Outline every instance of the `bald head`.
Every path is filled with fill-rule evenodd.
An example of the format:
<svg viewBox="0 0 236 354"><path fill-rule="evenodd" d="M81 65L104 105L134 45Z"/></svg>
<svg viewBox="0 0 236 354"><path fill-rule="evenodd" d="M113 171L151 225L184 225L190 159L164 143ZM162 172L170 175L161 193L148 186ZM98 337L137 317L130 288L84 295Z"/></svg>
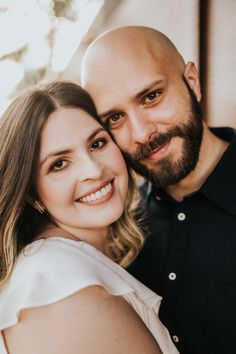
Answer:
<svg viewBox="0 0 236 354"><path fill-rule="evenodd" d="M123 27L112 30L101 35L89 46L84 56L81 69L81 77L82 85L86 86L93 78L97 76L98 72L105 74L106 70L122 69L124 62L129 60L134 61L139 60L141 56L144 57L149 57L159 61L163 66L167 66L172 70L177 71L183 74L185 65L182 57L172 42L162 33L152 28L137 26L130 26L128 27Z"/></svg>
<svg viewBox="0 0 236 354"><path fill-rule="evenodd" d="M112 132L117 143L124 152L132 153L139 146L146 142L160 131L165 131L171 122L175 121L176 116L184 117L189 111L190 98L188 89L193 90L196 97L200 100L200 89L197 71L193 62L185 64L183 59L173 44L165 35L151 28L133 26L115 29L102 35L95 40L87 50L82 63L81 79L83 87L87 90L94 100L98 114L102 120Z"/></svg>

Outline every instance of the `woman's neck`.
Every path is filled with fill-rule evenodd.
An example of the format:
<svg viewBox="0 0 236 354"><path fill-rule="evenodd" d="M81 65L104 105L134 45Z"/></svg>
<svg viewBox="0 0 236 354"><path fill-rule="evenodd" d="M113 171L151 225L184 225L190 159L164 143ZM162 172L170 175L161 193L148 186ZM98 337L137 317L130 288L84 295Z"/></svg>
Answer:
<svg viewBox="0 0 236 354"><path fill-rule="evenodd" d="M104 230L103 232L98 231L97 229L95 233L92 229L90 233L86 230L86 232L80 232L80 234L76 235L73 233L63 228L52 223L53 224L50 224L38 235L36 239L44 239L54 237L62 237L67 238L72 240L85 242L91 245L105 254L106 254L107 239L107 235L104 234Z"/></svg>

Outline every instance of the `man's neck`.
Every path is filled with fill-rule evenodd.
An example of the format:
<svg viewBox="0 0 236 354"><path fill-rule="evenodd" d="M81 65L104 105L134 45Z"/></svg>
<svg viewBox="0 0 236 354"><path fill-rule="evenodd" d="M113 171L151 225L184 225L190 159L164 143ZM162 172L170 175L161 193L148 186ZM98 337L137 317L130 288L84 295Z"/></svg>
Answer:
<svg viewBox="0 0 236 354"><path fill-rule="evenodd" d="M219 138L213 134L204 123L204 129L202 142L198 162L194 170L177 184L170 186L166 188L166 192L173 198L178 201L182 201L185 196L190 194L199 190L204 183L208 177L212 172L221 158L223 154L228 147L229 143Z"/></svg>

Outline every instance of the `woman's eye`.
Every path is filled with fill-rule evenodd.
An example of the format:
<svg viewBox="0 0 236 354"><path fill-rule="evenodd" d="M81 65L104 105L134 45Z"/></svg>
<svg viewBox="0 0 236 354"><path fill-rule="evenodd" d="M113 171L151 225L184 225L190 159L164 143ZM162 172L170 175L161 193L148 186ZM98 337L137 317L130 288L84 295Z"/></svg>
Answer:
<svg viewBox="0 0 236 354"><path fill-rule="evenodd" d="M51 169L51 171L55 172L63 170L69 163L68 161L64 160L59 160L57 161L52 165L50 169Z"/></svg>
<svg viewBox="0 0 236 354"><path fill-rule="evenodd" d="M105 139L101 139L99 140L98 140L92 143L91 146L91 151L97 150L101 149L105 144L106 146L107 140Z"/></svg>
<svg viewBox="0 0 236 354"><path fill-rule="evenodd" d="M156 92L152 92L147 95L146 96L144 100L145 103L148 103L153 101L158 97L158 93Z"/></svg>

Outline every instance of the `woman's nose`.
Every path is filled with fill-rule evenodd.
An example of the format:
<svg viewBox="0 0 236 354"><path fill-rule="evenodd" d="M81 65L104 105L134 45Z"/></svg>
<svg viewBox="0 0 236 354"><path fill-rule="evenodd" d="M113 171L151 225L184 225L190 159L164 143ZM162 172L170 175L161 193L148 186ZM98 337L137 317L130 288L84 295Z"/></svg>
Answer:
<svg viewBox="0 0 236 354"><path fill-rule="evenodd" d="M99 161L90 157L86 157L81 161L80 162L78 169L78 177L80 181L83 181L91 179L99 179L102 175L104 167L102 163Z"/></svg>

